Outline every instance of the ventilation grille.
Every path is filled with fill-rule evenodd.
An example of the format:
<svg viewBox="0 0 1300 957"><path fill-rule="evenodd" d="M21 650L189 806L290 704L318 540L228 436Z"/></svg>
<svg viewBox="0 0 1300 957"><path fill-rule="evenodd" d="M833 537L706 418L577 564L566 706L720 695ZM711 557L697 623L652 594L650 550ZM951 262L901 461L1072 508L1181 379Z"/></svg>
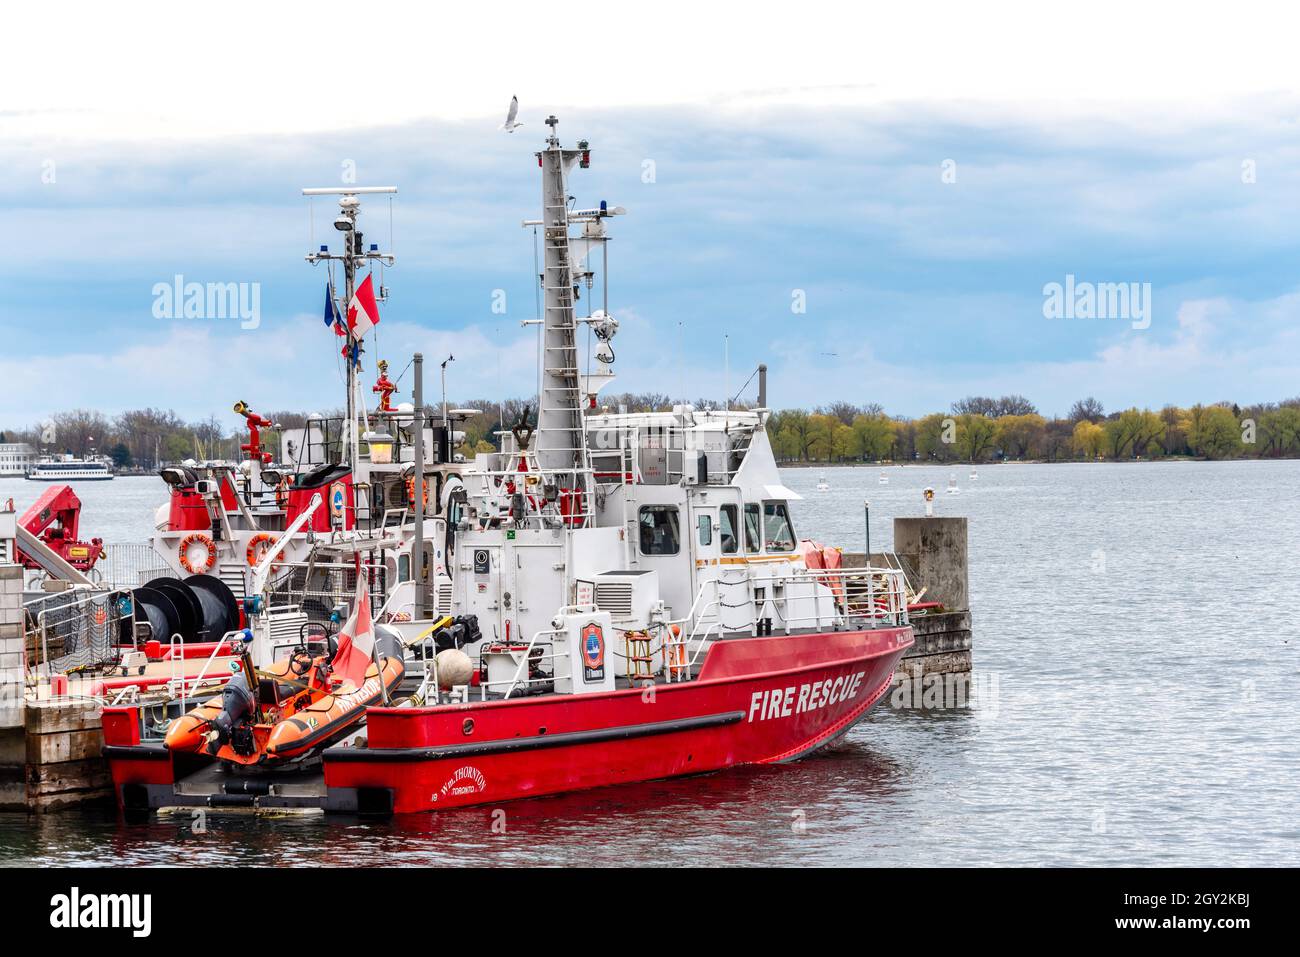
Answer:
<svg viewBox="0 0 1300 957"><path fill-rule="evenodd" d="M246 565L239 563L223 563L219 565L218 576L231 590L237 600L242 601L246 597L245 574Z"/></svg>
<svg viewBox="0 0 1300 957"><path fill-rule="evenodd" d="M277 645L291 639L296 641L302 634L302 626L308 622L308 614L298 611L281 613L273 613L270 617L270 634L272 643Z"/></svg>
<svg viewBox="0 0 1300 957"><path fill-rule="evenodd" d="M632 617L632 597L633 591L631 583L617 582L596 583L595 594L595 604L602 611L609 612L613 620L626 620Z"/></svg>
<svg viewBox="0 0 1300 957"><path fill-rule="evenodd" d="M438 582L436 590L436 615L440 617L452 614L452 584L449 580L445 582Z"/></svg>

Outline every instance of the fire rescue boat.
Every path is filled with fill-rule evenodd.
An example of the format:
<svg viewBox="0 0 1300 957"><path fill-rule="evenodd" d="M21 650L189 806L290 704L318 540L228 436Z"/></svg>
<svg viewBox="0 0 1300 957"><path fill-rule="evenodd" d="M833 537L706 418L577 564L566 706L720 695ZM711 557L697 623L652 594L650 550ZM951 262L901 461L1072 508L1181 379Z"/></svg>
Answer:
<svg viewBox="0 0 1300 957"><path fill-rule="evenodd" d="M792 762L845 735L885 695L911 638L905 574L898 568L844 567L838 551L798 538L790 506L801 498L783 484L767 434L766 369L760 365L756 408L703 410L682 404L657 412L623 413L598 407L599 392L612 380L617 321L609 311L606 245L611 218L625 212L607 203L580 209L569 202L569 173L591 164L590 144L562 147L553 116L537 159L542 175L542 218L524 221L541 247L540 378L536 412L500 432L501 449L457 463L448 454L450 422L429 449L417 355L413 408L404 427L413 440L410 498L400 514L369 527L346 525L358 489L343 492L343 515L327 516L314 536L296 539L332 484L375 467L392 450L343 441L291 482L286 513L261 528L273 539L255 565L243 605L251 637L245 654L257 669L280 677L318 664L278 630L286 611L268 596L273 563L354 570L375 588L364 598L407 650L402 682L386 703L366 706L364 727L322 748L312 784L268 769L260 784L222 777L207 766L232 757L220 730L269 743L272 735L254 707L214 701L169 727L169 748L143 708L129 704L104 710L106 752L122 807L143 809L182 804L319 807L331 812L419 812L719 770L740 764ZM178 483L204 525L226 532L245 511L234 475L212 487ZM340 219L355 218L364 188L340 189ZM364 428L350 393L345 436ZM601 306L593 300L597 260L601 263ZM360 246L344 230L348 264ZM578 352L582 339L595 342L592 355ZM253 682L225 695L243 699Z"/></svg>

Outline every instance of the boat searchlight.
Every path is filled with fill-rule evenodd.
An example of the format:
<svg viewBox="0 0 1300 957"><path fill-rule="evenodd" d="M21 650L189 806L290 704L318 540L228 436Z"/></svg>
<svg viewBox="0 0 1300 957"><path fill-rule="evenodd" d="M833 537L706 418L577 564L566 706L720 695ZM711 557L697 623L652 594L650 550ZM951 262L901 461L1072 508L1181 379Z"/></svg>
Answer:
<svg viewBox="0 0 1300 957"><path fill-rule="evenodd" d="M394 441L393 436L383 431L369 431L363 434L362 438L368 445L371 464L391 464L393 460Z"/></svg>

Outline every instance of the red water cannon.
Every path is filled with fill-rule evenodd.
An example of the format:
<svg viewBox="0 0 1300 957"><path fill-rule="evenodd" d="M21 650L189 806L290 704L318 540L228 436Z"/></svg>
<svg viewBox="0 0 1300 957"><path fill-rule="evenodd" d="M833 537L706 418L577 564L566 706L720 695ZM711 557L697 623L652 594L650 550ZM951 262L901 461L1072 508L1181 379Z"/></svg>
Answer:
<svg viewBox="0 0 1300 957"><path fill-rule="evenodd" d="M239 447L248 459L258 461L264 465L270 464L273 459L272 453L263 451L261 446L260 429L273 427L272 421L254 412L243 400L235 402L233 409L236 414L244 416L246 426L249 432L249 441Z"/></svg>

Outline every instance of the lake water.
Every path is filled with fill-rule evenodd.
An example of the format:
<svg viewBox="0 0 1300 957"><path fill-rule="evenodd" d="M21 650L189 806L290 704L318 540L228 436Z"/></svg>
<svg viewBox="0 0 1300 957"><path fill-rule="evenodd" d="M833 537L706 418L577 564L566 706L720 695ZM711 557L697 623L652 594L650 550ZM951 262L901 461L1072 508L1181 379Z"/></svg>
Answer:
<svg viewBox="0 0 1300 957"><path fill-rule="evenodd" d="M1297 740L1300 666L1300 462L984 465L972 481L967 468L886 468L887 486L873 469L786 469L785 483L806 497L794 510L800 534L860 552L863 540L863 499L871 500L873 550L891 545L892 516L921 514L923 487L935 487L937 514L969 515L977 703L942 709L879 707L836 750L802 762L506 804L503 834L493 830L492 809L468 809L374 823L351 820L208 818L206 833L194 834L188 816L127 826L112 811L77 811L36 818L0 814L0 864L326 864L991 865L1300 865L1300 744ZM82 486L84 532L113 541L143 541L164 494L159 480L134 478ZM21 480L0 480L0 497L28 503L37 491ZM944 494L951 475L961 494ZM824 474L832 491L813 490Z"/></svg>

